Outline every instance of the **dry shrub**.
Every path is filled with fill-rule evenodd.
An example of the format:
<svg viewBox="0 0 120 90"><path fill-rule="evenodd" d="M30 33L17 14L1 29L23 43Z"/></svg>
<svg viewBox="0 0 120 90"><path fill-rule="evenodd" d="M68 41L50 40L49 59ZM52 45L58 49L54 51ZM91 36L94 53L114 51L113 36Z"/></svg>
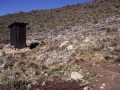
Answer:
<svg viewBox="0 0 120 90"><path fill-rule="evenodd" d="M5 84L0 85L0 90L27 90L27 88L28 82L24 81L16 80L15 81L11 80L9 81Z"/></svg>

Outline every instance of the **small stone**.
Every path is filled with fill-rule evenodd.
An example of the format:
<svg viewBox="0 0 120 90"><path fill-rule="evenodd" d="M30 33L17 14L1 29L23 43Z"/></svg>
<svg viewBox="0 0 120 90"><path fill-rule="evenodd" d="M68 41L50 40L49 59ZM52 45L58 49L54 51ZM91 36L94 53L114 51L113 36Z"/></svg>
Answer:
<svg viewBox="0 0 120 90"><path fill-rule="evenodd" d="M1 70L3 72L6 70Z"/></svg>
<svg viewBox="0 0 120 90"><path fill-rule="evenodd" d="M92 85L92 87L95 87L97 85Z"/></svg>
<svg viewBox="0 0 120 90"><path fill-rule="evenodd" d="M38 84L37 83L37 82L33 82L32 85Z"/></svg>
<svg viewBox="0 0 120 90"><path fill-rule="evenodd" d="M112 51L115 49L113 47L104 47L102 51L104 52L107 51L105 52Z"/></svg>
<svg viewBox="0 0 120 90"><path fill-rule="evenodd" d="M104 83L102 83L102 86L106 86L106 84Z"/></svg>
<svg viewBox="0 0 120 90"><path fill-rule="evenodd" d="M1 66L0 64L0 68L4 68L6 63L4 62Z"/></svg>
<svg viewBox="0 0 120 90"><path fill-rule="evenodd" d="M67 50L69 50L73 49L73 45L69 45L67 48Z"/></svg>
<svg viewBox="0 0 120 90"><path fill-rule="evenodd" d="M30 84L28 84L27 87L29 89L33 86Z"/></svg>
<svg viewBox="0 0 120 90"><path fill-rule="evenodd" d="M71 81L71 78L69 78L65 81Z"/></svg>
<svg viewBox="0 0 120 90"><path fill-rule="evenodd" d="M36 74L36 72L33 72L33 76L37 75Z"/></svg>
<svg viewBox="0 0 120 90"><path fill-rule="evenodd" d="M0 52L0 57L4 56L5 54L5 52Z"/></svg>
<svg viewBox="0 0 120 90"><path fill-rule="evenodd" d="M3 44L0 44L0 49L3 49L4 45L3 47Z"/></svg>
<svg viewBox="0 0 120 90"><path fill-rule="evenodd" d="M100 57L100 60L105 60L105 58L104 57Z"/></svg>
<svg viewBox="0 0 120 90"><path fill-rule="evenodd" d="M103 85L102 87L101 85L100 89L104 89Z"/></svg>
<svg viewBox="0 0 120 90"><path fill-rule="evenodd" d="M96 63L93 63L93 66L96 66Z"/></svg>
<svg viewBox="0 0 120 90"><path fill-rule="evenodd" d="M90 38L89 40L88 38L84 40L84 43L89 43L90 42Z"/></svg>
<svg viewBox="0 0 120 90"><path fill-rule="evenodd" d="M65 62L66 65L70 60L71 59L67 59Z"/></svg>
<svg viewBox="0 0 120 90"><path fill-rule="evenodd" d="M43 81L42 86L45 86L46 84L46 82L44 82Z"/></svg>
<svg viewBox="0 0 120 90"><path fill-rule="evenodd" d="M89 90L89 88L88 87L84 87L83 90Z"/></svg>
<svg viewBox="0 0 120 90"><path fill-rule="evenodd" d="M48 76L48 73L45 73L45 76Z"/></svg>
<svg viewBox="0 0 120 90"><path fill-rule="evenodd" d="M26 43L27 46L30 46L32 42L33 41L27 40Z"/></svg>
<svg viewBox="0 0 120 90"><path fill-rule="evenodd" d="M64 74L64 76L67 76L68 75L65 71Z"/></svg>
<svg viewBox="0 0 120 90"><path fill-rule="evenodd" d="M62 43L59 47L62 47L68 43L70 41L66 41Z"/></svg>

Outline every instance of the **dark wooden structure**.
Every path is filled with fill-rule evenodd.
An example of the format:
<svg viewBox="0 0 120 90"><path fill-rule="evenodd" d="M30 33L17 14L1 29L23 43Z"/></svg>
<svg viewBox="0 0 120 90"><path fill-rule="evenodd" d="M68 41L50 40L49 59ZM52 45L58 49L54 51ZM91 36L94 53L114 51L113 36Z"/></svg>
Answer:
<svg viewBox="0 0 120 90"><path fill-rule="evenodd" d="M13 23L7 27L10 28L10 45L15 46L15 48L20 48L18 49L26 47L26 25L28 25L28 23L23 23L15 22Z"/></svg>

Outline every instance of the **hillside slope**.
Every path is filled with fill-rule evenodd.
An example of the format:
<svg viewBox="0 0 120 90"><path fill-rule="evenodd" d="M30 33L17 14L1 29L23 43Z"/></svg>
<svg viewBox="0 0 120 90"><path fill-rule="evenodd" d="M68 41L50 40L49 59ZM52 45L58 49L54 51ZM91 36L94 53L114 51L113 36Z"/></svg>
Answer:
<svg viewBox="0 0 120 90"><path fill-rule="evenodd" d="M99 90L103 89L106 90L119 90L120 84L119 86L120 80L120 44L120 5L118 0L94 0L93 2L82 4L78 4L70 6L66 6L61 8L49 10L32 11L28 13L21 12L16 14L2 16L0 19L2 24L1 27L3 27L1 33L5 35L5 37L0 37L2 38L1 42L7 40L8 40L8 35L7 28L7 24L9 24L15 20L22 22L22 21L31 23L27 27L27 46L31 46L37 43L37 46L31 49L28 47L22 49L16 50L8 44L5 44L0 47L0 89L3 90L13 89L16 90L22 90L26 89L31 90L55 90L59 88L61 90L80 90L78 89L85 90Z"/></svg>
<svg viewBox="0 0 120 90"><path fill-rule="evenodd" d="M14 22L26 22L30 24L27 27L27 33L39 32L43 30L52 29L63 27L75 26L75 25L79 24L83 24L87 22L94 21L92 22L97 23L101 18L105 18L112 15L119 14L120 12L120 1L118 0L94 0L93 2L81 4L80 3L73 5L69 5L59 8L47 10L33 10L30 12L26 13L21 11L17 13L13 14L9 14L2 16L0 16L0 33L1 39L0 37L0 42L8 43L9 29L8 30L7 26Z"/></svg>
<svg viewBox="0 0 120 90"><path fill-rule="evenodd" d="M120 20L120 15L115 15L113 16L108 17L105 19L101 19L97 24L90 22L87 23L83 25L77 25L73 27L69 28L65 28L52 30L51 31L47 30L34 34L28 35L26 40L32 43L34 42L32 41L39 42L40 42L38 46L35 48L30 50L25 53L20 53L21 49L19 50L14 50L19 53L14 53L8 54L2 51L6 50L10 52L14 49L12 49L8 47L5 47L9 45L6 45L0 52L0 71L1 69L0 76L0 82L2 90L8 90L8 88L12 88L13 89L18 90L17 88L21 88L20 90L23 90L24 87L28 89L31 88L31 90L38 89L46 88L49 90L57 90L53 88L65 88L61 90L74 90L74 88L81 88L85 86L86 88L88 87L92 90L102 90L99 88L103 88L106 90L119 90L120 76L120 69L119 71L120 65L120 24L119 26ZM71 75L75 72L79 73L80 78L80 82L77 82L76 86L72 80ZM65 80L61 82L60 84L59 80ZM19 79L23 81L20 83ZM7 82L10 81L10 80L15 82ZM48 89L50 86L52 88ZM78 84L82 86L78 86L78 85ZM23 51L25 51L24 48ZM75 89L78 90L80 89Z"/></svg>

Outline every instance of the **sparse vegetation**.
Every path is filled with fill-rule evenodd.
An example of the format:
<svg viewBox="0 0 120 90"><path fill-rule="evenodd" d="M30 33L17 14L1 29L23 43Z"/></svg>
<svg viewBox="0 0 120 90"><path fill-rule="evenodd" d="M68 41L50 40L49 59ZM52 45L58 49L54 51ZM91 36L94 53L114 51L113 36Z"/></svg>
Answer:
<svg viewBox="0 0 120 90"><path fill-rule="evenodd" d="M1 41L0 62L0 88L5 88L5 90L9 88L13 88L13 90L18 90L18 88L22 89L23 87L28 89L34 85L38 85L37 87L42 86L37 82L40 80L45 83L42 83L43 87L47 81L58 81L56 80L72 81L71 76L71 72L76 72L84 77L80 81L80 83L85 86L89 84L97 78L102 76L98 74L109 75L107 74L114 75L116 71L112 71L111 67L115 67L120 65L120 29L119 23L120 21L120 10L119 0L93 0L93 2L81 4L69 5L59 8L47 10L33 10L27 13L22 12L18 13L5 15L0 17L0 23ZM9 53L3 52L7 48L9 52L13 50L8 48L8 44L2 45L3 41L7 42L8 38L8 33L7 31L8 29L4 27L8 25L13 21L28 22L29 24L27 27L27 39L28 45L31 49L29 51L21 53L19 49L16 53ZM3 34L6 37L2 37ZM19 85L16 88L15 85ZM105 69L109 66L110 68ZM103 76L102 78L107 78Z"/></svg>
<svg viewBox="0 0 120 90"><path fill-rule="evenodd" d="M26 22L30 24L27 27L27 33L39 32L40 31L48 29L55 29L59 27L65 27L74 26L78 24L82 24L87 22L92 21L95 23L96 23L100 20L99 19L107 17L115 14L119 14L120 12L119 7L120 9L119 0L114 1L110 0L107 0L106 2L103 0L99 0L102 2L98 2L94 1L89 3L79 4L80 3L73 5L68 5L61 8L52 9L48 10L33 10L30 12L26 13L24 12L20 13L8 14L0 17L0 26L1 38L1 42L5 41L4 42L4 43L8 42L8 38L9 29L8 31L7 26L11 24L11 23L15 21L22 22Z"/></svg>

